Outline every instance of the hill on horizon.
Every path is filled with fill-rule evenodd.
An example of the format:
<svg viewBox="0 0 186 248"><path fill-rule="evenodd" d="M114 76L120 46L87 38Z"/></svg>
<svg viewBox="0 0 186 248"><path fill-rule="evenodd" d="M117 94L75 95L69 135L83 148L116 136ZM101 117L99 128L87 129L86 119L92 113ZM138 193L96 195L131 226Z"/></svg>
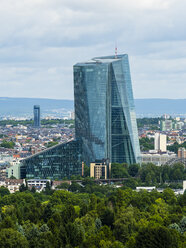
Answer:
<svg viewBox="0 0 186 248"><path fill-rule="evenodd" d="M4 97L0 97L0 116L27 116L33 116L33 105L40 105L42 115L45 116L48 114L58 116L68 116L70 112L74 110L74 100L70 100L37 98L22 98ZM186 108L185 110L186 103L186 99L166 99L150 98L148 99L135 99L136 113L138 117L152 117L159 116L166 113L174 116L177 115L182 115L182 116L186 115Z"/></svg>

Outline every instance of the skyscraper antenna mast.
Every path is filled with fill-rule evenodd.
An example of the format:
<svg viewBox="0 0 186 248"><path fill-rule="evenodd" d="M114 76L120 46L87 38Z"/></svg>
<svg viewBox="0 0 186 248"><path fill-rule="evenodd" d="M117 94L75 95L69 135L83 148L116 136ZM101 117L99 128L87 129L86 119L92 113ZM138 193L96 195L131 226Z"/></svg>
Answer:
<svg viewBox="0 0 186 248"><path fill-rule="evenodd" d="M117 43L116 41L115 48L115 59L117 59Z"/></svg>

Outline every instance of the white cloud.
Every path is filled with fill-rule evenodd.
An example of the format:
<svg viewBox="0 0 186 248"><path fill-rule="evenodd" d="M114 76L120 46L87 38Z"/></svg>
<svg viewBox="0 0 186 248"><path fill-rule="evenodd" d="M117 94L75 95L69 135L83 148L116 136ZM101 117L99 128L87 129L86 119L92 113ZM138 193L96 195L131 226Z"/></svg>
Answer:
<svg viewBox="0 0 186 248"><path fill-rule="evenodd" d="M73 88L72 65L79 61L83 61L95 56L113 54L116 40L119 53L128 53L130 58L134 92L135 97L139 98L156 97L176 98L184 97L186 76L185 72L186 58L185 8L186 2L182 0L117 0L113 1L108 0L1 0L0 15L0 78L1 96L43 97L54 98L73 98Z"/></svg>

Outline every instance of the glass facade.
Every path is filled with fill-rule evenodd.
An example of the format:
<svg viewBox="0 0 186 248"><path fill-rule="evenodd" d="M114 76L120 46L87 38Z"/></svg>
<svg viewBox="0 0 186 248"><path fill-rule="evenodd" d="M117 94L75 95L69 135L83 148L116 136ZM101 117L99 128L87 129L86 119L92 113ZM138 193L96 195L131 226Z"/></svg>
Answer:
<svg viewBox="0 0 186 248"><path fill-rule="evenodd" d="M74 140L69 142L57 145L41 152L31 156L21 161L22 165L22 173L23 177L26 173L26 178L44 178L57 179L61 179L65 177L70 178L71 175L80 175L82 174L81 143L82 142Z"/></svg>
<svg viewBox="0 0 186 248"><path fill-rule="evenodd" d="M107 159L111 162L117 162L121 163L125 162L129 164L140 162L140 153L136 119L130 74L128 59L128 55L118 55L116 59L114 56L101 57L95 58L87 62L79 63L74 66L74 87L75 109L75 124L76 138L82 139L82 159L88 164L96 160Z"/></svg>
<svg viewBox="0 0 186 248"><path fill-rule="evenodd" d="M128 55L118 55L117 58L113 56L95 58L87 62L79 63L74 66L74 91L75 113L75 128L76 140L54 146L41 152L31 156L21 161L21 178L40 178L61 179L65 177L70 178L71 175L82 175L82 161L88 165L92 162L99 160L108 160L110 162L126 163L130 164L140 162L140 152L134 104L130 74L128 59ZM34 105L34 126L40 127L40 106Z"/></svg>
<svg viewBox="0 0 186 248"><path fill-rule="evenodd" d="M38 105L34 105L34 127L40 127L40 106Z"/></svg>

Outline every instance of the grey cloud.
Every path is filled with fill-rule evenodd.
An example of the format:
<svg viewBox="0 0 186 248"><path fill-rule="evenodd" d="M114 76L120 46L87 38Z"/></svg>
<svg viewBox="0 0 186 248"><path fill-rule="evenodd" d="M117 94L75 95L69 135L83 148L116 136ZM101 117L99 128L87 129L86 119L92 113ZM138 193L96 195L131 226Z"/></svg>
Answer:
<svg viewBox="0 0 186 248"><path fill-rule="evenodd" d="M21 0L1 0L0 15L0 78L1 96L17 96L59 98L73 98L73 83L72 66L78 61L83 61L95 56L113 54L116 40L118 45L118 53L129 53L135 98L159 97L174 98L184 97L186 77L185 73L186 57L186 35L184 31L186 23L185 14L186 2L182 0L117 0L113 1L109 0Z"/></svg>

